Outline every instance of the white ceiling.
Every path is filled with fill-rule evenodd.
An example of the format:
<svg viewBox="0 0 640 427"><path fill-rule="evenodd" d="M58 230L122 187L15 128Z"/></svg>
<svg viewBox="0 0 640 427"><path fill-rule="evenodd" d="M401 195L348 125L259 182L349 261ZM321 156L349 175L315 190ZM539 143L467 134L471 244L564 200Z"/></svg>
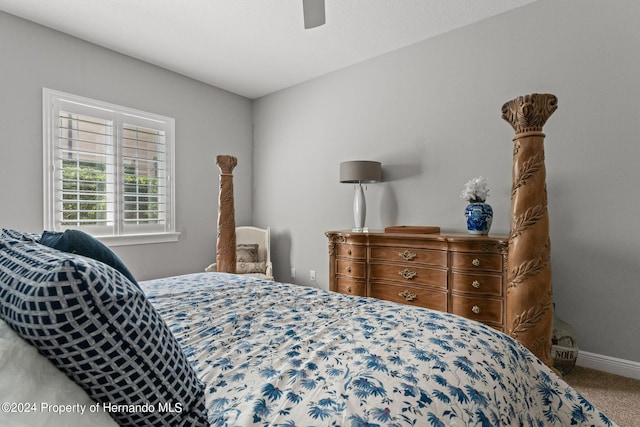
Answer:
<svg viewBox="0 0 640 427"><path fill-rule="evenodd" d="M530 3L536 0L326 0L326 25L308 30L303 29L302 0L0 0L1 10L77 37L253 99L342 68Z"/></svg>

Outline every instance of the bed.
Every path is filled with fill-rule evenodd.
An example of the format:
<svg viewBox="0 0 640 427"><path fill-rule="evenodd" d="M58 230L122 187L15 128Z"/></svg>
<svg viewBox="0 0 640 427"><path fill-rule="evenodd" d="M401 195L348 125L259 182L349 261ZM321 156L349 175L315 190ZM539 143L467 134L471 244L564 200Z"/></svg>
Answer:
<svg viewBox="0 0 640 427"><path fill-rule="evenodd" d="M7 327L0 336L1 367L0 399L13 405L0 412L0 425L45 425L64 420L63 425L114 425L111 417L121 425L293 426L297 425L384 426L426 425L439 426L559 425L614 426L610 420L517 341L482 324L445 313L367 298L352 297L318 289L224 273L199 273L135 283L113 267L92 258L48 247L36 241L2 237L0 241L0 316ZM9 345L27 347L40 365L49 366L49 376L28 380L34 365L16 367L16 363L36 363L7 350L8 333L16 335ZM40 404L67 406L81 403L87 408L82 414L72 407L60 414L45 411ZM26 413L23 404L32 402L36 407ZM52 392L63 389L72 391L57 397ZM90 413L91 404L100 409ZM36 420L47 415L46 423Z"/></svg>
<svg viewBox="0 0 640 427"><path fill-rule="evenodd" d="M263 425L291 426L298 425L385 426L419 425L442 426L468 426L613 425L610 421L517 342L486 326L449 314L366 298L360 298L289 284L261 281L237 275L204 273L144 282L141 287L169 325L207 385L207 404L210 424L214 426Z"/></svg>

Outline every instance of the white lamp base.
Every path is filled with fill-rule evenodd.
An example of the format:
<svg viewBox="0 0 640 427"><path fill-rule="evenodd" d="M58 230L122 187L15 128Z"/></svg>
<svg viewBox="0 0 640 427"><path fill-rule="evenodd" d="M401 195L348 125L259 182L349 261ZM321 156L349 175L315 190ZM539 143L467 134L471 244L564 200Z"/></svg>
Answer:
<svg viewBox="0 0 640 427"><path fill-rule="evenodd" d="M365 225L366 211L366 204L364 192L361 183L357 184L356 188L353 207L354 209L354 220L355 226L352 231L356 231L361 232L366 229Z"/></svg>
<svg viewBox="0 0 640 427"><path fill-rule="evenodd" d="M351 231L353 232L364 233L368 233L369 231L368 227L359 228L353 227Z"/></svg>

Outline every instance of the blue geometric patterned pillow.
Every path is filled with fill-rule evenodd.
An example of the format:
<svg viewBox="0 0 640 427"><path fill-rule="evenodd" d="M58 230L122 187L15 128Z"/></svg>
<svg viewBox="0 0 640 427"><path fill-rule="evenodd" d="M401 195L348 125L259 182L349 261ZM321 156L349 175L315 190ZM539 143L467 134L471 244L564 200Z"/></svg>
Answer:
<svg viewBox="0 0 640 427"><path fill-rule="evenodd" d="M0 239L0 317L25 340L34 346L79 385L95 400L103 405L124 405L104 407L119 424L125 426L208 426L205 403L204 388L168 327L142 292L118 271L98 261L66 253L32 242Z"/></svg>
<svg viewBox="0 0 640 427"><path fill-rule="evenodd" d="M41 238L41 235L30 233L23 232L16 230L3 228L0 237L5 238L19 240L32 241L39 242Z"/></svg>

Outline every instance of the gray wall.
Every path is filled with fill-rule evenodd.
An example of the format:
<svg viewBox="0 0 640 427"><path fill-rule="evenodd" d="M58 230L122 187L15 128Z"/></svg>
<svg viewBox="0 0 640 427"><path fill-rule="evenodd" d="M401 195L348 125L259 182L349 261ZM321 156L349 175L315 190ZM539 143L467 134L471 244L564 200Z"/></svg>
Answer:
<svg viewBox="0 0 640 427"><path fill-rule="evenodd" d="M638 132L640 88L640 3L635 0L541 0L527 6L270 95L254 102L254 223L272 227L276 279L310 285L309 270L317 270L317 286L328 287L328 257L325 230L351 228L353 186L338 183L339 162L347 160L377 160L383 163L383 183L367 186L368 226L379 229L389 225L439 225L446 232L464 232L464 203L458 196L466 180L481 175L488 177L491 189L489 200L495 210L493 233L508 233L509 219L513 129L499 117L502 104L517 96L535 92L550 92L559 97L559 107L545 127L547 177L551 231L554 296L558 315L575 327L581 350L640 362L638 265L640 260L640 227L637 220L640 147ZM289 279L290 267L297 269L297 278Z"/></svg>
<svg viewBox="0 0 640 427"><path fill-rule="evenodd" d="M0 226L35 232L41 231L43 226L42 121L42 86L176 118L176 209L177 231L181 232L179 242L113 248L139 280L199 271L215 260L218 183L218 169L214 161L217 154L230 154L238 157L238 167L234 170L236 195L236 219L239 224L248 224L251 219L252 146L251 101L247 99L43 27L0 12Z"/></svg>

